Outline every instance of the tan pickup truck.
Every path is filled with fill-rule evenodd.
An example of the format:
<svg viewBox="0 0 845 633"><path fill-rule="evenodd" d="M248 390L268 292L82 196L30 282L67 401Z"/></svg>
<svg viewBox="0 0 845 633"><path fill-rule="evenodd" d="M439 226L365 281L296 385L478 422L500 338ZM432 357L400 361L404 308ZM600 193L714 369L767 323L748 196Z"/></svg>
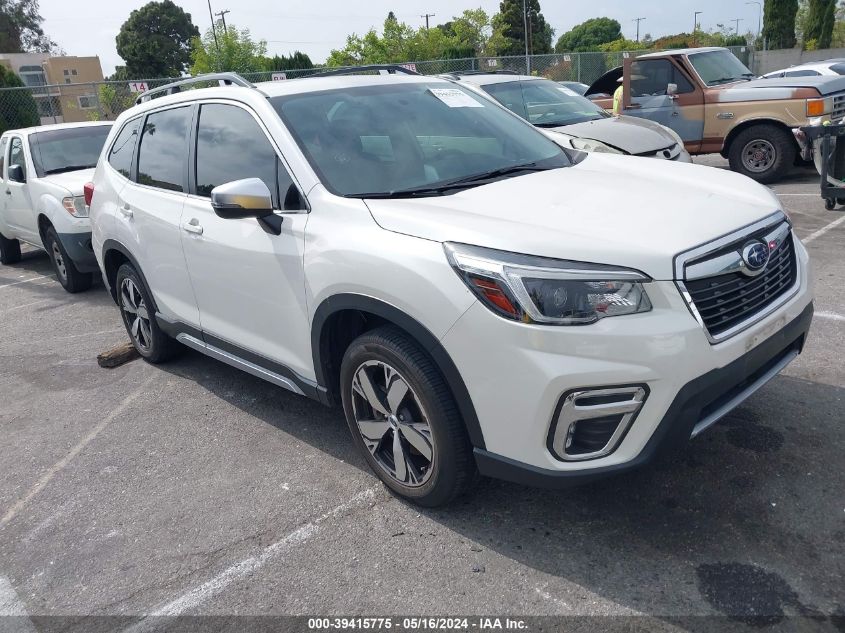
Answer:
<svg viewBox="0 0 845 633"><path fill-rule="evenodd" d="M623 76L624 96L624 114L648 119L672 128L680 135L691 154L720 153L730 161L731 168L760 182L768 183L779 179L793 167L799 159L810 160L811 151L799 143L799 127L845 117L845 77L797 77L760 80L726 48L696 48L648 54L625 60L624 65L603 75L587 90L587 96L608 109L612 108L612 95Z"/></svg>

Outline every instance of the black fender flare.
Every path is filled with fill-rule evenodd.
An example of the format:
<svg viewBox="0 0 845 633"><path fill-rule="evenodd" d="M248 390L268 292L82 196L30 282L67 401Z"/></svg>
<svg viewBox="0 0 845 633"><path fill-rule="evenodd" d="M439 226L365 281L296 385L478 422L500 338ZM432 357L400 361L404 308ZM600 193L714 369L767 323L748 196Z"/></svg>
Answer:
<svg viewBox="0 0 845 633"><path fill-rule="evenodd" d="M109 251L118 251L128 259L137 272L145 286L153 304L154 311L159 312L150 286L146 279L143 271L137 260L123 244L113 239L108 239L104 241L102 248L103 263L104 267L106 255ZM108 291L117 304L117 289L109 285ZM108 283L107 272L104 268L103 276L106 283Z"/></svg>
<svg viewBox="0 0 845 633"><path fill-rule="evenodd" d="M409 333L423 348L430 356L442 374L454 397L474 448L485 449L485 444L482 429L469 393L462 376L449 355L438 339L424 326L412 317L394 306L375 298L359 294L345 293L326 298L317 308L312 319L311 334L312 354L316 378L319 385L327 387L327 378L325 374L325 361L323 357L322 336L325 324L333 314L346 310L357 310L375 315L392 323Z"/></svg>

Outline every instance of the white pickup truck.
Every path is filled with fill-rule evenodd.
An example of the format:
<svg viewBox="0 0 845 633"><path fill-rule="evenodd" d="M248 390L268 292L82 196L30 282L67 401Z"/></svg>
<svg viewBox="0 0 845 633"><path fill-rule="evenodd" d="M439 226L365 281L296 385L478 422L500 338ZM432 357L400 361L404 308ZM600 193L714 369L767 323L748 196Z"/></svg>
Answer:
<svg viewBox="0 0 845 633"><path fill-rule="evenodd" d="M0 138L0 256L0 263L6 265L18 262L21 257L20 242L44 249L49 254L60 283L68 292L75 293L88 289L99 269L91 247L91 229L83 193L84 184L91 180L100 153L111 128L111 123L85 122L53 125L6 131Z"/></svg>

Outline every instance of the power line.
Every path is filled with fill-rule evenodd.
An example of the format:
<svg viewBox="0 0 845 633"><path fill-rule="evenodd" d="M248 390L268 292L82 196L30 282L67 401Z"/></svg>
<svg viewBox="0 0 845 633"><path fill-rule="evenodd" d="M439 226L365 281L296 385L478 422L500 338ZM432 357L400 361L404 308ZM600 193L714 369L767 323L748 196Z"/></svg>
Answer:
<svg viewBox="0 0 845 633"><path fill-rule="evenodd" d="M643 17L639 17L641 18L636 18L631 21L635 21L637 24L637 30L636 41L639 42L640 40L640 22L647 19L647 18Z"/></svg>
<svg viewBox="0 0 845 633"><path fill-rule="evenodd" d="M435 17L435 14L427 14L429 13L419 16L423 18L424 18L426 22L426 30L430 29L429 28L429 18L431 17Z"/></svg>

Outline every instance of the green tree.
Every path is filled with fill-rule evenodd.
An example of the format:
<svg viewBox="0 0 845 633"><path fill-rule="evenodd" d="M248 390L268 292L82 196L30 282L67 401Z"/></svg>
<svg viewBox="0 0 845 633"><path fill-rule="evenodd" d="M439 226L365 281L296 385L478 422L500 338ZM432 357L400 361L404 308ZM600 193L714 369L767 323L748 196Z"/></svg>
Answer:
<svg viewBox="0 0 845 633"><path fill-rule="evenodd" d="M134 78L174 77L184 74L191 59L191 41L199 36L199 29L191 22L191 15L169 0L150 2L139 9L133 11L121 27L116 39L117 52L126 63L127 73Z"/></svg>
<svg viewBox="0 0 845 633"><path fill-rule="evenodd" d="M601 17L588 20L574 27L559 38L554 50L559 53L569 51L593 51L598 50L600 46L622 39L621 25L617 20L605 17Z"/></svg>
<svg viewBox="0 0 845 633"><path fill-rule="evenodd" d="M265 58L266 50L266 41L262 40L254 41L248 29L238 30L233 24L224 30L222 22L218 21L216 27L208 29L202 38L194 38L191 51L191 73L194 75L212 72L220 72L227 71L241 73L248 73L259 72L266 70Z"/></svg>
<svg viewBox="0 0 845 633"><path fill-rule="evenodd" d="M314 68L314 64L308 55L299 51L296 51L289 56L283 55L275 55L271 58L266 58L265 65L265 70L270 71L280 71L306 69L310 69Z"/></svg>
<svg viewBox="0 0 845 633"><path fill-rule="evenodd" d="M525 0L525 6L527 14L528 36L526 38L525 27L526 19L523 10L523 0L503 0L500 4L500 11L494 19L494 28L499 27L504 38L501 46L500 55L521 55L525 53L525 43L528 39L528 54L546 54L552 52L552 42L554 31L546 21L541 11L539 0Z"/></svg>
<svg viewBox="0 0 845 633"><path fill-rule="evenodd" d="M36 52L51 52L58 51L57 45L45 35L41 26L43 19L39 12L39 5L38 0L0 0L0 51L7 53Z"/></svg>
<svg viewBox="0 0 845 633"><path fill-rule="evenodd" d="M765 0L764 13L763 38L769 49L793 48L796 43L795 29L798 10L798 0Z"/></svg>
<svg viewBox="0 0 845 633"><path fill-rule="evenodd" d="M0 64L0 88L22 88L18 90L6 90L0 91L0 134L8 130L33 126L39 124L40 120L36 103L30 90L25 89L21 78Z"/></svg>
<svg viewBox="0 0 845 633"><path fill-rule="evenodd" d="M815 40L816 48L823 49L830 48L834 29L836 6L836 0L809 0L808 7L804 29L802 35L802 41L806 43Z"/></svg>

